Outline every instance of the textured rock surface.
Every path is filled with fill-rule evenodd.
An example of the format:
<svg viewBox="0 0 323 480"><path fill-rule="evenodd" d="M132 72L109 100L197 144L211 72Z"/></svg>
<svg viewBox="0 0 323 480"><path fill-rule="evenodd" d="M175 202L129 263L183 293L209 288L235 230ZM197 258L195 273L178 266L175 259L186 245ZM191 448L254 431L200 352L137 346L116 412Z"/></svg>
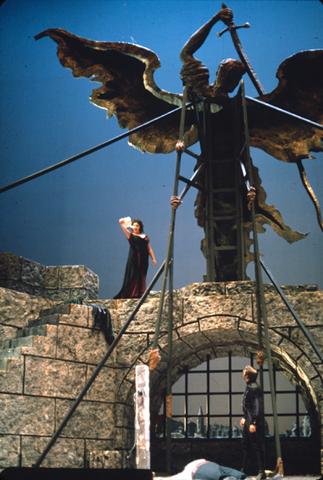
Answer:
<svg viewBox="0 0 323 480"><path fill-rule="evenodd" d="M0 253L0 286L3 287L32 295L48 298L58 302L75 298L82 297L86 299L98 299L99 280L97 275L84 266L76 266L46 267L38 263L23 258L10 253Z"/></svg>
<svg viewBox="0 0 323 480"><path fill-rule="evenodd" d="M0 340L5 348L0 353L0 470L9 466L30 466L35 463L79 394L83 389L108 349L103 333L92 329L93 319L92 299L83 305L60 303L0 287L0 303L1 323ZM43 463L43 467L104 468L126 468L134 466L134 456L126 458L134 442L134 405L135 365L148 363L156 327L159 293L155 292L149 296L121 339ZM181 377L184 368L194 368L210 358L227 356L229 351L236 356L247 356L251 353L258 354L255 287L254 282L227 282L194 284L174 292L173 345L173 366L172 379L174 383ZM321 434L323 445L322 421L323 390L322 381L323 369L307 339L272 287L266 284L265 291L269 331L273 359L283 370L292 383L299 386L302 396ZM282 287L290 302L321 350L323 346L323 292L317 291L315 286ZM116 336L136 305L136 300L98 300L94 303L109 308ZM166 384L166 362L160 362L151 374L151 412L157 414L163 399L163 390ZM160 331L159 348L162 356L168 354L167 321L168 296L166 296ZM183 445L183 462L187 453Z"/></svg>

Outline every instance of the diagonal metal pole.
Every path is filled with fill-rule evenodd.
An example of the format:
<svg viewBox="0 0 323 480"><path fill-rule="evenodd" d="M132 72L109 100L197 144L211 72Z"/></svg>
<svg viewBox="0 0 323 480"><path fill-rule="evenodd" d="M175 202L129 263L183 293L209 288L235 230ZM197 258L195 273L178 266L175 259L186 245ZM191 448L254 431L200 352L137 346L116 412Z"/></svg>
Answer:
<svg viewBox="0 0 323 480"><path fill-rule="evenodd" d="M173 337L172 339L173 331L173 275L174 263L170 261L169 272L169 297L168 320L168 352L167 377L166 396L167 400L166 423L166 470L168 475L171 475L171 443L172 411L172 375L173 363L172 359L173 351ZM172 236L171 256L173 259L174 249L174 236Z"/></svg>
<svg viewBox="0 0 323 480"><path fill-rule="evenodd" d="M146 298L163 272L165 263L165 260L155 275L153 279L131 313L115 339L108 349L103 358L94 371L92 375L67 414L59 427L45 448L45 450L34 465L35 468L39 467L42 462L54 444L69 420L98 375L101 370L119 342L122 336L125 332Z"/></svg>
<svg viewBox="0 0 323 480"><path fill-rule="evenodd" d="M252 221L254 246L254 257L257 286L260 298L261 314L263 322L267 357L269 376L274 424L274 432L276 448L277 462L277 467L280 458L281 461L281 448L279 435L277 411L275 394L275 390L273 374L273 366L270 346L268 325L264 295L264 290L260 262L260 256L258 242L255 208L254 202L251 202ZM244 83L242 80L241 84L243 111L246 145L247 167L250 185L253 186L252 163L250 155L249 136L247 110Z"/></svg>
<svg viewBox="0 0 323 480"><path fill-rule="evenodd" d="M0 194L15 187L25 183L46 174L64 166L88 155L108 146L133 134L157 122L162 119L175 113L181 110L183 107L177 107L171 111L164 114L134 128L122 134L99 145L89 149L83 152L42 170L10 184L4 187L0 188Z"/></svg>
<svg viewBox="0 0 323 480"><path fill-rule="evenodd" d="M153 350L157 347L160 330L163 307L167 281L169 264L171 259L172 247L172 240L174 231L176 214L176 210L172 208L170 226L167 249L166 254L164 272L161 290L159 306L157 314L157 324L153 341ZM180 125L179 140L183 139L184 134L185 116L187 96L187 87L184 87L183 96L183 101L182 108ZM182 154L180 150L177 154L176 170L175 175L174 185L173 196L177 196L178 190L178 185L179 181L178 179L180 168L181 156Z"/></svg>
<svg viewBox="0 0 323 480"><path fill-rule="evenodd" d="M174 231L176 214L176 210L172 209L169 235L165 262L163 279L157 316L157 323L153 343L153 350L157 348L162 316L166 285L169 271L169 296L168 319L168 356L164 360L168 362L167 369L167 377L166 396L167 400L166 419L166 468L169 475L171 471L171 423L172 417L171 406L172 400L171 396L172 380L172 337L173 315L173 267L174 239ZM183 140L184 132L185 118L187 95L187 88L184 86L179 136L179 140ZM180 166L182 152L180 149L177 154L177 158L174 185L173 196L178 196L178 189Z"/></svg>
<svg viewBox="0 0 323 480"><path fill-rule="evenodd" d="M298 316L281 289L266 265L264 263L262 259L260 259L260 263L267 275L272 282L280 296L298 324L304 334L310 343L313 349L316 353L322 363L323 363L323 355L310 334L307 330L305 326Z"/></svg>
<svg viewBox="0 0 323 480"><path fill-rule="evenodd" d="M319 129L323 130L323 125L320 124L301 116L294 114L291 112L280 108L255 98L247 96L245 96L245 99L253 103L256 103L263 106L268 108L273 109L281 113L285 114L294 118L302 122L306 123L315 127Z"/></svg>

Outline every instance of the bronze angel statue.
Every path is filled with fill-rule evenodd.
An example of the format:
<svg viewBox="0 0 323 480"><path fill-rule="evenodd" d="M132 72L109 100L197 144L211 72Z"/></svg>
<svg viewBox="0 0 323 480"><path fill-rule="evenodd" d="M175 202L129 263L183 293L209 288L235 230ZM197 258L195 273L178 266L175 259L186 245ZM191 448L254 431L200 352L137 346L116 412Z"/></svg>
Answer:
<svg viewBox="0 0 323 480"><path fill-rule="evenodd" d="M130 130L173 110L182 105L182 94L170 93L158 87L154 80L154 73L161 65L156 53L136 44L117 42L101 42L84 39L58 28L52 28L38 34L36 40L49 35L58 45L58 58L64 67L71 69L74 77L85 77L103 86L93 89L90 99L93 104L107 110L107 117L115 116L121 128ZM319 125L302 122L277 110L267 108L259 103L247 102L250 145L261 149L279 160L297 164L304 184L316 208L319 224L323 231L323 225L319 205L313 192L307 181L302 164L302 159L311 158L309 152L323 152L323 130L317 127L323 124L323 50L301 51L286 59L277 69L278 86L268 95L260 89L258 100L314 122ZM214 84L209 83L209 70L193 55L203 45L215 23L222 21L230 32L236 35L232 11L222 4L222 9L217 13L190 38L179 54L183 65L180 75L184 85L198 97L202 97L210 104L209 137L214 161L234 156L232 144L232 122L233 100L228 94L233 92L246 72L250 73L251 66L245 58L240 55L242 61L227 59L220 63ZM151 154L167 154L174 151L178 142L180 115L179 111L130 135L129 142L135 148ZM265 203L266 195L256 168L254 168L254 185L257 191L256 208L258 229L262 232L262 225L267 223L281 236L291 243L308 235L296 232L285 225L279 211ZM210 188L231 189L233 180L232 168L220 162L214 171L211 183L203 178L198 180L201 188L197 196L195 213L200 226L205 227L206 191ZM238 280L236 254L221 253L221 247L215 258L216 281ZM234 224L224 225L214 219L214 241L217 246L234 244L236 234ZM197 142L200 134L196 115L191 108L186 114L183 141L186 148ZM214 199L213 207L216 213L232 213L236 208L232 197L225 193ZM250 246L249 234L251 229L248 211L244 208L243 219L246 248ZM246 265L252 258L252 254L245 249ZM202 250L205 254L205 246L202 241Z"/></svg>

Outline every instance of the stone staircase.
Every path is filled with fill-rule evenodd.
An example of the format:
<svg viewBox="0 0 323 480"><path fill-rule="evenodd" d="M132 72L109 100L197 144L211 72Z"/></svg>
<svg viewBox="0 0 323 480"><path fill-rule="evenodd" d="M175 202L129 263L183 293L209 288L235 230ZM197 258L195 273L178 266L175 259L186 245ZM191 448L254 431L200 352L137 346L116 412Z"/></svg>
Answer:
<svg viewBox="0 0 323 480"><path fill-rule="evenodd" d="M36 343L39 343L39 339L42 337L46 337L47 333L47 327L45 324L37 327L26 328L22 330L18 330L17 334L17 338L13 339L5 340L3 348L0 351L0 372L2 371L7 372L10 363L15 360L20 360L23 352L24 348L33 349Z"/></svg>
<svg viewBox="0 0 323 480"><path fill-rule="evenodd" d="M1 373L2 372L8 372L10 363L16 360L20 360L21 358L21 349L20 347L17 347L13 348L5 348L1 350L0 351L0 375Z"/></svg>
<svg viewBox="0 0 323 480"><path fill-rule="evenodd" d="M64 316L66 321L71 312L71 304L60 304L58 305L41 311L38 318L28 321L28 326L17 330L16 338L8 339L0 343L0 372L8 372L8 371L13 361L21 361L22 354L27 352L31 353L37 349L36 353L41 355L41 351L39 351L39 344L44 343L48 333L48 329L49 325L56 325Z"/></svg>

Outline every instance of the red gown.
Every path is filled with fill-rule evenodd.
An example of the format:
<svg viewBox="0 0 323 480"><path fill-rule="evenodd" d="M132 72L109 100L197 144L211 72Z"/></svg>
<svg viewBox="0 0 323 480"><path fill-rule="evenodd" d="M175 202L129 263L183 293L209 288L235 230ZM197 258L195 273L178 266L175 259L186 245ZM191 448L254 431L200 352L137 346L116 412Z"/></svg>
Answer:
<svg viewBox="0 0 323 480"><path fill-rule="evenodd" d="M129 240L130 247L126 267L123 285L119 293L113 299L132 298L140 298L146 289L146 276L148 268L148 259L149 255L148 251L149 239L146 235L143 239L142 237L131 233Z"/></svg>

